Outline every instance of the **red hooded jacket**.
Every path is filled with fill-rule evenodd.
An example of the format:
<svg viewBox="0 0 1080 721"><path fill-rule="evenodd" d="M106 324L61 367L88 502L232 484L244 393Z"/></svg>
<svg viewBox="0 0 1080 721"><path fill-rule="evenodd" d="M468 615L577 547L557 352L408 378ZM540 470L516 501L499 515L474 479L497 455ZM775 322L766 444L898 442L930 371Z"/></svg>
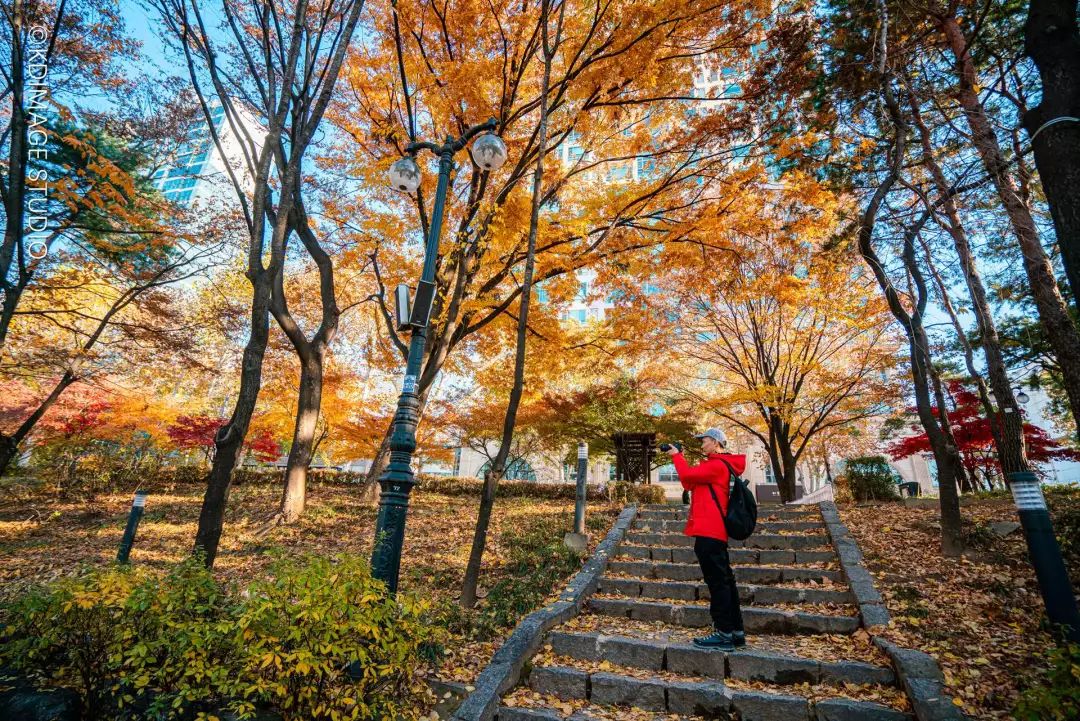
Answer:
<svg viewBox="0 0 1080 721"><path fill-rule="evenodd" d="M729 494L729 471L723 461L727 461L737 474L741 475L745 468L746 459L744 454L711 454L699 465L691 467L680 452L672 455L672 460L683 488L692 492L688 520L684 531L685 535L696 537L700 536L712 538L726 542L728 538L724 518L727 510ZM723 511L719 510L709 489L710 484L714 489Z"/></svg>

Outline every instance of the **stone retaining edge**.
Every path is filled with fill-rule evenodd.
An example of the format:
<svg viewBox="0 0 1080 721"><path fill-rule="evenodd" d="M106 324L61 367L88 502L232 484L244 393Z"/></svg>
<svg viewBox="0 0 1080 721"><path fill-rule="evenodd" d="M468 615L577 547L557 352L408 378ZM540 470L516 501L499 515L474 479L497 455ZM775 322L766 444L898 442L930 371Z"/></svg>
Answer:
<svg viewBox="0 0 1080 721"><path fill-rule="evenodd" d="M875 628L887 625L891 618L883 599L875 586L872 576L863 564L863 557L856 542L841 519L835 502L827 501L819 504L828 534L838 557L842 573L847 581L859 608L859 614L865 628L872 633Z"/></svg>
<svg viewBox="0 0 1080 721"><path fill-rule="evenodd" d="M488 665L481 671L474 684L475 689L462 703L451 717L451 721L492 721L498 709L501 696L516 685L526 662L539 650L547 631L579 614L586 599L594 592L610 558L616 554L618 548L637 513L637 504L631 504L622 511L612 528L580 571L574 576L560 595L559 600L526 616L497 651Z"/></svg>
<svg viewBox="0 0 1080 721"><path fill-rule="evenodd" d="M857 543L841 519L835 502L827 501L819 504L826 528L839 558L841 568L856 599L862 624L870 633L874 644L890 657L900 685L908 696L917 721L961 721L967 718L945 694L943 675L936 660L924 652L897 646L876 633L890 622L890 615L870 573L863 564L863 557Z"/></svg>

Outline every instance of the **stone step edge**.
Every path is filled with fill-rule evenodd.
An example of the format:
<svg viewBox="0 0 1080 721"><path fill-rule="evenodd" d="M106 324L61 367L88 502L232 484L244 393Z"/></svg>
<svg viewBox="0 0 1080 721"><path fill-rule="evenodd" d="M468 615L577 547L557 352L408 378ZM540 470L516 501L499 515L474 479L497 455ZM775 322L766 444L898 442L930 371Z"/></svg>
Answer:
<svg viewBox="0 0 1080 721"><path fill-rule="evenodd" d="M529 676L529 687L535 692L565 699L585 699L596 705L615 706L631 706L645 710L700 716L735 713L741 718L770 718L788 721L809 721L814 718L843 718L847 721L907 721L911 718L904 713L876 703L833 698L814 701L802 696L734 689L718 681L672 681L657 678L644 679L608 672L587 672L563 666L532 667ZM502 721L513 717L501 716Z"/></svg>
<svg viewBox="0 0 1080 721"><path fill-rule="evenodd" d="M765 633L781 635L852 634L860 628L859 616L813 614L805 612L754 606L741 607L744 625L748 634ZM694 606L633 599L611 599L591 598L588 607L591 612L609 616L647 622L657 622L693 628L706 628L712 625L708 606Z"/></svg>
<svg viewBox="0 0 1080 721"><path fill-rule="evenodd" d="M788 524L805 523L819 525L824 524L824 517L819 513L795 513L785 512L766 516L760 514L757 519L757 524ZM634 522L687 522L689 514L652 513L644 512L635 517Z"/></svg>
<svg viewBox="0 0 1080 721"><path fill-rule="evenodd" d="M702 582L660 580L631 578L632 579L601 577L597 592L626 596L630 598L663 598L687 601L708 601L708 587ZM766 605L773 603L817 603L856 606L855 598L850 590L819 588L791 587L780 584L763 584L739 583L738 587L744 603ZM755 601L760 595L763 599L789 597L794 600L767 600ZM637 593L631 592L636 583Z"/></svg>
<svg viewBox="0 0 1080 721"><path fill-rule="evenodd" d="M556 629L549 633L546 642L555 654L585 661L607 661L620 666L651 671L665 671L676 674L717 679L732 678L748 681L761 681L786 685L803 683L840 685L844 683L897 687L897 680L892 668L860 661L822 661L794 655L755 649L752 644L733 653L699 648L690 643L678 643L618 635L561 631Z"/></svg>
<svg viewBox="0 0 1080 721"><path fill-rule="evenodd" d="M816 612L807 608L794 609L782 607L786 605L801 605L796 602L775 601L767 602L744 601L740 598L740 609L744 615L744 620L747 613L756 618L759 614L768 613L794 614L806 617L837 619L845 619L844 625L850 625L851 618L858 622L858 608L853 604L835 604L849 606L849 609L838 609L834 612ZM609 594L609 596L594 596L593 601L639 601L678 606L684 616L688 614L692 616L703 613L707 615L711 606L707 599L694 601L679 599L671 599L641 596L637 597ZM802 606L813 606L818 604L803 602Z"/></svg>
<svg viewBox="0 0 1080 721"><path fill-rule="evenodd" d="M794 518L758 519L755 528L755 532L766 527L792 528L794 530L816 530L824 527L824 520L818 516L814 518ZM635 528L645 524L669 524L673 525L678 524L686 525L688 518L670 517L659 518L655 517L644 517L640 516L634 519Z"/></svg>
<svg viewBox="0 0 1080 721"><path fill-rule="evenodd" d="M729 543L729 548L734 549L778 550L834 550L829 538L826 534L796 535L764 534L755 534L743 541L734 540ZM693 547L693 538L680 533L667 533L638 530L629 530L626 536L627 540L636 545L644 545L678 547ZM656 537L656 542L648 542L642 537Z"/></svg>
<svg viewBox="0 0 1080 721"><path fill-rule="evenodd" d="M790 519L770 520L759 520L754 528L754 533L763 533L771 529L781 531L785 530L802 532L825 531L825 520L816 518L812 520L794 520ZM635 518L632 530L638 530L654 526L665 529L670 528L676 528L681 531L686 526L687 518Z"/></svg>
<svg viewBox="0 0 1080 721"><path fill-rule="evenodd" d="M778 549L730 549L729 558L732 565L785 565L798 566L824 563L839 566L839 562L835 553L831 551L798 551ZM677 563L694 564L699 562L693 549L689 547L665 547L622 544L616 552L614 560L647 561L667 563Z"/></svg>
<svg viewBox="0 0 1080 721"><path fill-rule="evenodd" d="M737 581L760 583L777 583L818 579L828 579L834 582L844 581L841 571L833 569L822 569L792 566L733 565ZM607 570L611 573L623 573L633 577L660 580L687 581L701 581L703 577L700 569L697 565L644 561L612 561ZM762 578L774 578L777 580L763 581Z"/></svg>
<svg viewBox="0 0 1080 721"><path fill-rule="evenodd" d="M605 537L560 595L559 600L535 611L523 618L493 655L490 661L480 672L473 683L474 690L462 702L450 717L450 721L474 721L480 718L492 718L504 694L517 685L528 662L541 647L545 634L550 630L583 612L587 599L593 592L614 553L622 542L633 518L637 512L637 505L631 504L624 508Z"/></svg>

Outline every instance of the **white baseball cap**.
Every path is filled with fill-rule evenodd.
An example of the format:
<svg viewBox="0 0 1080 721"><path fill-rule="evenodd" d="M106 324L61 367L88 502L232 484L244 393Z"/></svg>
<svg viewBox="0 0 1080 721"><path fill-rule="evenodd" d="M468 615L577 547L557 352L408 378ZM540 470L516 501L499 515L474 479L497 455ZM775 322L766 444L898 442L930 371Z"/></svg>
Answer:
<svg viewBox="0 0 1080 721"><path fill-rule="evenodd" d="M722 446L726 447L727 441L726 436L719 428L710 428L703 433L693 436L698 439L711 438L716 441Z"/></svg>

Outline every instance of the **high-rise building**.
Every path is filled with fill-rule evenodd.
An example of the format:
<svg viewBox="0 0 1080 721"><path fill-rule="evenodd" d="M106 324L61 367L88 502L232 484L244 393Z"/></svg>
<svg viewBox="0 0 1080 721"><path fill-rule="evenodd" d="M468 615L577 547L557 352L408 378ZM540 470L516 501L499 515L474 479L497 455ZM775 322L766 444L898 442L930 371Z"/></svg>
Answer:
<svg viewBox="0 0 1080 721"><path fill-rule="evenodd" d="M211 106L211 122L220 140L221 152L216 146L209 128L200 122L189 134L187 141L181 146L169 167L159 169L152 178L155 187L170 201L184 206L205 205L209 203L234 202L235 196L226 168L231 167L244 189L250 191L252 179L244 159L242 142L247 142L248 138L242 140L225 117L225 109L220 103ZM234 103L244 132L258 151L265 132L253 113Z"/></svg>

